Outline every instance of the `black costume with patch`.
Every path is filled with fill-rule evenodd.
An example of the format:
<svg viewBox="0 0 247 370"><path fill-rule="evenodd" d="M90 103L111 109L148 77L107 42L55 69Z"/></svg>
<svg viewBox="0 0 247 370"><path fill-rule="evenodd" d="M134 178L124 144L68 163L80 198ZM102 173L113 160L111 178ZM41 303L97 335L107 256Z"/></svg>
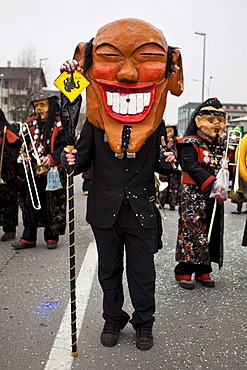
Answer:
<svg viewBox="0 0 247 370"><path fill-rule="evenodd" d="M4 182L0 186L0 226L2 226L5 233L11 233L14 235L16 231L16 227L18 224L18 202L19 190L17 172L17 159L21 145L21 141L20 137L16 133L14 127L9 124L4 117L0 113L0 152L2 153L3 138L4 134L3 131L5 126L7 127L4 146L3 150L2 167L1 178Z"/></svg>

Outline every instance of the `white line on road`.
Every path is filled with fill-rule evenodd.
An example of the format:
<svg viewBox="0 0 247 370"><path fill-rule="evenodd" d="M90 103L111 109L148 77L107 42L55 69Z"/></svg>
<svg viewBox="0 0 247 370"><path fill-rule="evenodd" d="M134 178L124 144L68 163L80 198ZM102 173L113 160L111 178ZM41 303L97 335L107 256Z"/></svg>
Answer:
<svg viewBox="0 0 247 370"><path fill-rule="evenodd" d="M76 295L77 317L77 338L78 338L82 325L92 286L97 264L97 252L95 243L91 243L89 246L76 281ZM44 370L57 370L59 369L70 370L74 358L71 354L71 335L70 312L70 301L65 312L48 359Z"/></svg>

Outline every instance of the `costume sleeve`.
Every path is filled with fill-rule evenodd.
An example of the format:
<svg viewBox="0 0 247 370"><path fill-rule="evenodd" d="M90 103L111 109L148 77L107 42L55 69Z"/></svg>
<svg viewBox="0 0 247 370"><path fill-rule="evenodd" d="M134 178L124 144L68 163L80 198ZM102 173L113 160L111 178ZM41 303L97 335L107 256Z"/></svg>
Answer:
<svg viewBox="0 0 247 370"><path fill-rule="evenodd" d="M198 155L196 149L192 145L188 144L180 144L177 146L178 150L178 156L183 172L183 178L186 172L190 178L200 187L202 191L207 191L211 189L212 185L216 178L209 172L203 167L202 163L198 162Z"/></svg>
<svg viewBox="0 0 247 370"><path fill-rule="evenodd" d="M6 134L6 139L4 147L3 163L8 163L16 161L16 160L18 156L21 145L21 139L9 129L7 129Z"/></svg>
<svg viewBox="0 0 247 370"><path fill-rule="evenodd" d="M161 141L161 137L164 136L166 144L167 142L167 134L165 126L165 121L164 123L163 119L158 129L158 132L156 146L156 155L155 172L165 175L172 175L174 174L174 170L171 164L172 163L160 161L161 149L160 150Z"/></svg>
<svg viewBox="0 0 247 370"><path fill-rule="evenodd" d="M60 157L63 150L63 149L66 145L65 133L63 129L59 131L57 136L55 140L54 147L54 151L50 153L50 155L52 158L55 165L57 165L61 163Z"/></svg>
<svg viewBox="0 0 247 370"><path fill-rule="evenodd" d="M92 162L94 158L94 139L93 126L87 119L84 124L81 132L80 137L76 145L77 153L76 163L74 171L75 175L88 171L91 168Z"/></svg>

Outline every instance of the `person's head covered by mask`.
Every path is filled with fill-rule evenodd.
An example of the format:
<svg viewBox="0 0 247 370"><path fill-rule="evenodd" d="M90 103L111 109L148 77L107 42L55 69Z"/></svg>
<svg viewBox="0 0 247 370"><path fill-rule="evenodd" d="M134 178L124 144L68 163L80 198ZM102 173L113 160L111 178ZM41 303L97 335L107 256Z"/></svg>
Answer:
<svg viewBox="0 0 247 370"><path fill-rule="evenodd" d="M51 118L53 121L55 117L59 115L60 111L60 106L58 97L54 92L42 89L41 89L33 95L32 99L31 99L30 103L34 111L34 115L36 115L39 121L44 122L48 121L48 117L52 117Z"/></svg>
<svg viewBox="0 0 247 370"><path fill-rule="evenodd" d="M159 125L164 113L168 91L178 96L183 92L183 73L181 56L179 50L168 45L163 33L152 25L140 19L119 19L100 28L95 37L88 43L81 43L77 46L74 56L84 71L84 75L90 83L86 90L87 106L86 111L88 120L95 126L105 131L111 149L117 153L121 153L125 150L129 152L137 152ZM124 143L124 128L129 128L128 144Z"/></svg>
<svg viewBox="0 0 247 370"><path fill-rule="evenodd" d="M226 113L220 101L216 98L209 98L198 106L193 112L187 129L184 136L191 135L195 135L200 132L207 137L211 139L215 139L216 135L222 135L226 127Z"/></svg>

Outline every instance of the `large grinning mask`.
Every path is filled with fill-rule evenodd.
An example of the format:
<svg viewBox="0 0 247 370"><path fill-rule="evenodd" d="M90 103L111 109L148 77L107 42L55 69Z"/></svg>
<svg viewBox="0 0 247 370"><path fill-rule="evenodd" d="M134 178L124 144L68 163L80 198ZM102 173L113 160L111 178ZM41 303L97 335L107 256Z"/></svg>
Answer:
<svg viewBox="0 0 247 370"><path fill-rule="evenodd" d="M76 49L74 57L84 69L84 76L91 82L86 91L86 111L89 122L105 131L111 149L116 153L121 153L125 150L130 153L137 152L149 136L153 133L160 123L164 113L168 91L178 96L183 92L183 76L181 55L178 49L168 47L166 40L162 32L147 22L137 19L121 19L103 26L97 33L91 44L80 43Z"/></svg>

